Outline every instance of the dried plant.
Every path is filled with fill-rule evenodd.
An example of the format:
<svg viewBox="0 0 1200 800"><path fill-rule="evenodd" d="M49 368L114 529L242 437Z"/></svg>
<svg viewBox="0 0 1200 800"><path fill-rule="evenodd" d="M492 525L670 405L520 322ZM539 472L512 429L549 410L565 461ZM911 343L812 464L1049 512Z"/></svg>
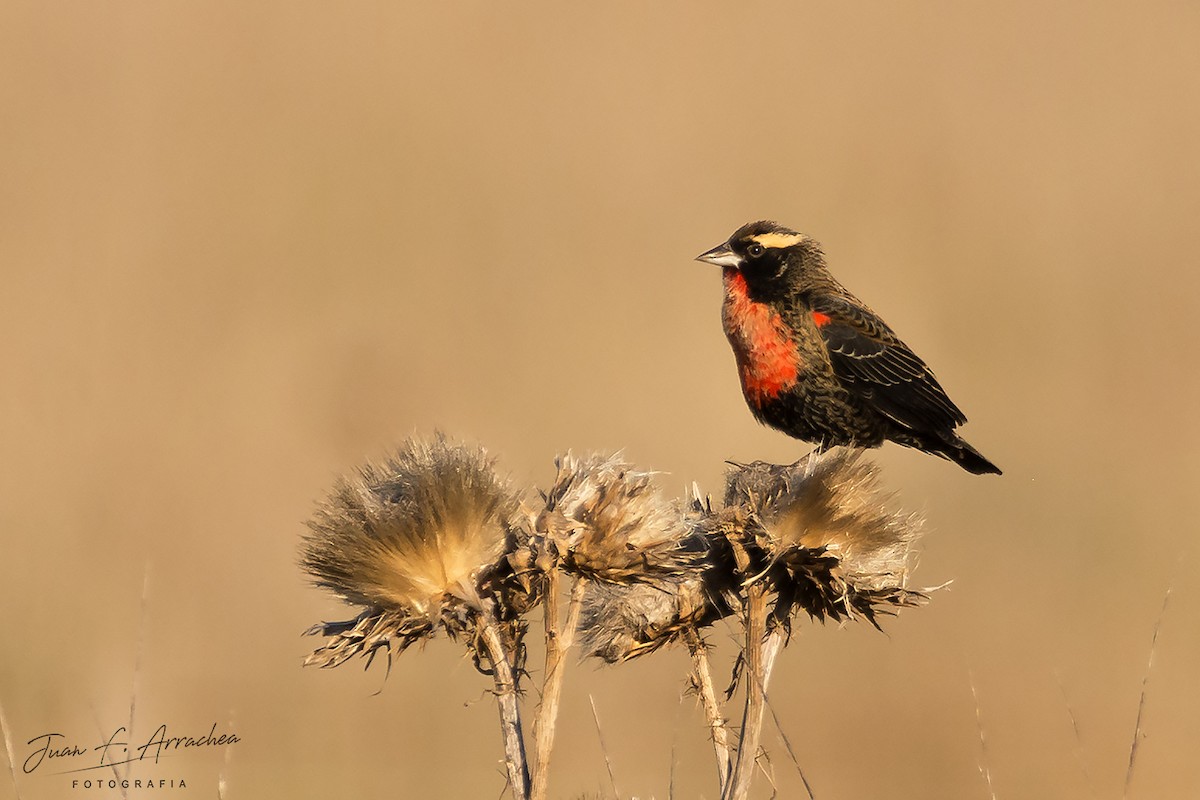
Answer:
<svg viewBox="0 0 1200 800"><path fill-rule="evenodd" d="M897 607L922 603L925 594L906 588L912 547L921 530L918 516L890 510L887 497L878 491L875 470L858 452L843 450L812 455L785 467L761 462L731 465L723 508L714 511L706 501L694 497L685 524L689 532L675 544L676 553L684 553L692 568L667 574L648 586L626 582L592 590L583 609L582 642L586 651L611 663L649 653L679 638L687 628L701 629L741 609L746 585L769 580L776 605L773 620L785 623L798 607L817 619L844 619L858 614L875 624L876 615Z"/></svg>
<svg viewBox="0 0 1200 800"><path fill-rule="evenodd" d="M861 614L875 625L877 613L922 603L926 595L906 588L912 546L920 533L920 517L890 509L890 497L878 491L876 468L857 450L841 449L810 455L791 465L780 466L757 462L747 465L733 465L727 479L725 506L741 507L754 521L745 527L745 534L753 536L757 563L772 577L778 595L774 618L784 622L797 606L814 618L839 620Z"/></svg>
<svg viewBox="0 0 1200 800"><path fill-rule="evenodd" d="M515 494L496 475L482 450L452 446L440 437L431 442L411 441L381 464L366 464L354 478L342 478L308 524L311 532L305 539L302 566L317 582L351 603L388 609L400 609L412 616L435 621L447 608L462 605L478 608L480 604L480 577L502 557L510 531L516 525L518 504Z"/></svg>
<svg viewBox="0 0 1200 800"><path fill-rule="evenodd" d="M734 464L729 471L723 505L717 508L697 491L680 502L665 498L648 472L636 470L619 455L561 456L541 509L526 509L481 450L452 446L441 440L410 443L381 465L363 467L354 478L341 480L311 520L301 563L316 582L364 609L350 621L319 624L310 631L328 639L305 662L332 667L358 654L370 661L381 649L390 657L441 630L465 641L479 668L494 678L510 780L516 798L545 799L567 651L579 636L584 653L613 663L647 655L681 641L692 655L691 687L701 700L713 740L722 800L744 800L754 774L770 676L798 610L817 620L865 620L878 627L878 615L924 602L926 594L907 588L912 549L921 529L916 516L890 510L890 498L878 490L875 468L856 451L817 452L791 465ZM704 633L715 621L731 616L741 619L746 636L735 673L746 693L736 748L713 680ZM546 659L535 725L533 770L526 766L517 695L528 613L539 604L544 612ZM562 616L562 579L574 579Z"/></svg>
<svg viewBox="0 0 1200 800"><path fill-rule="evenodd" d="M862 459L861 451L818 451L788 467L766 464L734 465L727 479L725 504L743 510L747 521L739 536L733 531L730 540L740 571L755 571L746 578L745 642L743 653L746 686L741 739L736 760L721 794L727 800L743 800L748 794L754 772L770 677L795 609L802 608L813 618L853 618L856 612L875 625L877 610L921 603L925 595L906 589L909 553L919 530L917 517L888 510L887 499L877 491L874 468ZM773 612L768 620L767 604L773 597Z"/></svg>
<svg viewBox="0 0 1200 800"><path fill-rule="evenodd" d="M693 656L692 682L704 703L715 746L724 797L744 797L748 790L765 706L767 682L795 610L802 609L814 618L840 620L860 617L877 626L877 614L924 602L925 594L906 588L912 547L921 530L918 517L889 509L889 498L878 491L875 470L858 451L817 452L792 465L734 464L728 473L724 507L715 510L696 493L685 521L689 534L680 538L675 550L688 553L690 568L662 576L652 583L626 581L593 588L584 604L581 633L584 651L611 663L649 654L665 645L683 638ZM715 699L702 633L708 625L733 613L741 616L747 633L741 662L747 681L741 746L736 763L728 764L722 711Z"/></svg>
<svg viewBox="0 0 1200 800"><path fill-rule="evenodd" d="M341 479L313 517L303 544L301 564L318 585L328 588L350 603L367 606L354 620L317 625L308 632L325 636L330 640L307 658L305 663L333 667L358 654L370 659L383 647L390 657L443 630L453 637L463 637L479 669L493 677L500 712L510 779L518 798L527 798L529 780L516 695L524 629L520 611L505 601L510 596L524 606L530 592L522 582L513 580L518 572L507 550L522 540L519 498L495 473L483 450L451 445L442 436L430 442L412 440L381 464L364 465L355 477Z"/></svg>
<svg viewBox="0 0 1200 800"><path fill-rule="evenodd" d="M584 601L581 628L581 645L585 653L613 663L649 654L736 611L741 605L741 577L737 574L729 545L723 533L731 515L720 516L702 513L698 507L687 518L690 534L679 543L693 567L689 571L663 576L653 582L596 584Z"/></svg>
<svg viewBox="0 0 1200 800"><path fill-rule="evenodd" d="M544 607L547 651L545 679L536 722L536 750L532 797L541 800L546 796L549 764L565 666L564 655L573 643L582 607L607 585L654 586L678 581L698 564L700 554L685 544L689 532L682 509L662 496L648 472L637 471L619 455L594 455L580 460L569 453L556 459L557 474L551 489L543 495L546 505L536 520L537 542L541 563L547 575L547 599ZM560 569L575 577L564 626L557 615L558 573Z"/></svg>
<svg viewBox="0 0 1200 800"><path fill-rule="evenodd" d="M594 456L580 460L568 453L555 461L558 471L555 482L545 497L545 508L536 525L549 546L555 548L565 570L595 580L621 584L653 582L684 574L697 564L696 552L685 545L689 532L684 512L679 505L666 499L654 483L652 473L636 471L618 455Z"/></svg>

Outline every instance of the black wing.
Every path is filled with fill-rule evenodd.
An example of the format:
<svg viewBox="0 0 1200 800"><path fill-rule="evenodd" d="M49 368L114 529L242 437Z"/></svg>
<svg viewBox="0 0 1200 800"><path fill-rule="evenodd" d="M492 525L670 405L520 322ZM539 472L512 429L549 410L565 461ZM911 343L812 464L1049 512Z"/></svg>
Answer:
<svg viewBox="0 0 1200 800"><path fill-rule="evenodd" d="M966 422L966 417L949 398L925 363L902 342L886 324L870 310L839 297L825 296L812 299L814 318L825 341L835 374L849 390L866 400L883 415L908 428L920 431L949 431Z"/></svg>

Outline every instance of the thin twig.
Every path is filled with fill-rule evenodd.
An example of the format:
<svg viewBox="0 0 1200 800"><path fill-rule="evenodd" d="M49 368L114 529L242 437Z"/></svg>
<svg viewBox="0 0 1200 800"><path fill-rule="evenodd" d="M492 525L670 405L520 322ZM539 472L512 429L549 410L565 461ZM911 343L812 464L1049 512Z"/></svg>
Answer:
<svg viewBox="0 0 1200 800"><path fill-rule="evenodd" d="M128 732L129 741L133 741L136 704L140 691L141 675L141 668L146 637L147 617L150 573L150 562L148 558L144 564L143 587L140 602L138 635L131 689ZM129 779L132 769L132 759L125 766L125 778ZM122 781L121 797L128 798L128 793Z"/></svg>
<svg viewBox="0 0 1200 800"><path fill-rule="evenodd" d="M760 731L759 739L761 742L761 730L763 722L764 713L769 707L768 685L778 656L786 640L786 632L781 628L775 628L767 637L763 644L761 658L762 670L760 689L762 697L762 707L756 724ZM768 756L767 761L771 771L764 770L774 789L775 786L774 771L774 765Z"/></svg>
<svg viewBox="0 0 1200 800"><path fill-rule="evenodd" d="M604 737L594 698L590 693L589 699L597 732L608 773L611 787L615 798L619 799L621 795L617 786L614 769Z"/></svg>
<svg viewBox="0 0 1200 800"><path fill-rule="evenodd" d="M115 762L109 761L107 765L118 787L118 791L123 800L128 800L128 789L121 784L128 782L122 779L121 773L118 767L121 762ZM104 741L104 732L96 709L93 704L89 704L89 709L96 732L98 741ZM102 752L101 759L101 766L104 766L104 759L107 754L107 749ZM133 739L126 730L126 741L132 743ZM123 730L119 728L117 732ZM112 737L115 738L115 732Z"/></svg>
<svg viewBox="0 0 1200 800"><path fill-rule="evenodd" d="M689 628L686 633L686 640L693 660L693 681L704 705L706 720L710 730L718 770L719 790L723 797L726 790L730 768L730 751L728 730L721 706L717 698L713 683L707 648L694 628Z"/></svg>
<svg viewBox="0 0 1200 800"><path fill-rule="evenodd" d="M554 741L564 673L566 664L565 655L574 642L586 587L586 578L576 577L569 602L565 624L560 631L558 623L559 572L551 569L546 575L547 585L543 608L545 623L545 671L542 696L534 723L535 745L535 759L533 772L531 800L544 800L547 794L549 767Z"/></svg>
<svg viewBox="0 0 1200 800"><path fill-rule="evenodd" d="M222 766L218 774L218 779L217 790L218 800L227 800L227 794L229 779L229 771L231 764L233 749L231 744L225 747ZM229 725L231 730L235 730L235 716L231 709L229 717Z"/></svg>
<svg viewBox="0 0 1200 800"><path fill-rule="evenodd" d="M975 705L976 717L980 746L980 761L978 765L979 772L985 781L991 800L997 800L990 771L989 765L987 742L982 717L981 705L972 670L968 667L968 678Z"/></svg>
<svg viewBox="0 0 1200 800"><path fill-rule="evenodd" d="M766 701L766 705L771 714L776 727L777 732L784 746L802 781L810 800L815 800L815 795L799 762L789 738L784 730L779 717L775 709L768 696Z"/></svg>
<svg viewBox="0 0 1200 800"><path fill-rule="evenodd" d="M494 606L487 600L479 616L479 626L480 638L487 652L487 658L491 667L504 742L507 769L515 800L529 800L530 780L522 731L514 671L496 623Z"/></svg>
<svg viewBox="0 0 1200 800"><path fill-rule="evenodd" d="M775 779L775 768L774 763L769 754L764 751L759 759L756 760L756 767L760 771L771 786L771 800L775 800L778 796L778 786Z"/></svg>
<svg viewBox="0 0 1200 800"><path fill-rule="evenodd" d="M1172 590L1169 586L1164 597L1163 603L1154 627L1146 670L1143 677L1142 686L1135 723L1135 730L1131 746L1126 778L1124 786L1123 798L1128 799L1140 740L1143 736L1142 721L1147 695L1148 684L1153 666L1159 634L1168 605Z"/></svg>
<svg viewBox="0 0 1200 800"><path fill-rule="evenodd" d="M681 694L679 700L674 719L672 741L670 755L669 775L668 800L675 800L675 780L677 760L677 749L679 734L681 710L683 706L683 694Z"/></svg>
<svg viewBox="0 0 1200 800"><path fill-rule="evenodd" d="M20 789L17 782L17 775L14 751L12 743L11 731L4 711L2 702L0 702L0 732L3 736L13 784L16 800L21 800L21 796Z"/></svg>
<svg viewBox="0 0 1200 800"><path fill-rule="evenodd" d="M1071 724L1074 737L1074 755L1088 789L1089 796L1093 798L1097 796L1087 762L1082 740L1081 730L1077 718L1069 701L1061 675L1055 669L1054 673L1055 679L1061 694L1064 706Z"/></svg>
<svg viewBox="0 0 1200 800"><path fill-rule="evenodd" d="M669 775L668 796L668 800L674 800L675 796L675 777L677 733L677 728L675 732L676 736L673 739L670 754Z"/></svg>

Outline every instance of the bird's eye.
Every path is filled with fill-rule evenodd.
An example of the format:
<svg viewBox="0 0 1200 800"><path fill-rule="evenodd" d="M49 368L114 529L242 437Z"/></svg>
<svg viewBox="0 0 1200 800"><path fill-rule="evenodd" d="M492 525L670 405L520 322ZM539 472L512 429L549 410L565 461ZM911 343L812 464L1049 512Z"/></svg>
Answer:
<svg viewBox="0 0 1200 800"><path fill-rule="evenodd" d="M764 246L754 243L747 248L747 252L750 257L756 258L762 256L764 252Z"/></svg>

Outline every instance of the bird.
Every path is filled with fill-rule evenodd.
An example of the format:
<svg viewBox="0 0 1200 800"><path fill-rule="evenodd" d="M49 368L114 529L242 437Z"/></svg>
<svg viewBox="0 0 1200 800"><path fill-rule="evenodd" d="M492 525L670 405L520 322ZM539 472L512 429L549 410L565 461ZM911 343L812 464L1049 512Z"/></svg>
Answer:
<svg viewBox="0 0 1200 800"><path fill-rule="evenodd" d="M1001 470L955 432L968 419L951 400L930 369L875 312L843 286L829 271L821 245L810 237L767 219L743 225L725 242L701 254L696 260L722 267L724 291L722 314L724 331L732 348L745 400L755 419L792 437L817 444L821 450L834 446L873 448L890 441L952 461L973 474L1001 474Z"/></svg>

